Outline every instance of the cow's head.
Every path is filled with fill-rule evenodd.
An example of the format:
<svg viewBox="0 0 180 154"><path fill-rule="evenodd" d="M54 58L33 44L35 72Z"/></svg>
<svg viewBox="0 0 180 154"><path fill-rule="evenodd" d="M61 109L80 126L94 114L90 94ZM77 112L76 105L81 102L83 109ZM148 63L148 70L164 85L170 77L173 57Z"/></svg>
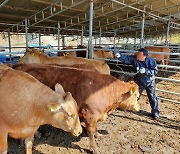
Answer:
<svg viewBox="0 0 180 154"><path fill-rule="evenodd" d="M45 55L43 51L39 50L39 51L36 49L27 49L27 50L24 54L24 56L20 59L18 63L21 64L26 63L24 64L35 63L40 63L40 57L43 55Z"/></svg>
<svg viewBox="0 0 180 154"><path fill-rule="evenodd" d="M79 118L78 113L77 104L70 92L65 93L61 85L60 84L56 84L55 87L55 91L60 95L61 95L58 101L59 102L55 102L48 104L48 108L51 113L50 120L50 124L55 127L63 129L65 131L70 132L74 135L77 136L82 133L82 129Z"/></svg>
<svg viewBox="0 0 180 154"><path fill-rule="evenodd" d="M138 101L139 95L139 90L138 85L133 81L131 81L127 84L129 84L129 92L124 94L124 96L123 94L124 99L120 104L118 108L125 110L138 111L139 111L139 105L137 99Z"/></svg>

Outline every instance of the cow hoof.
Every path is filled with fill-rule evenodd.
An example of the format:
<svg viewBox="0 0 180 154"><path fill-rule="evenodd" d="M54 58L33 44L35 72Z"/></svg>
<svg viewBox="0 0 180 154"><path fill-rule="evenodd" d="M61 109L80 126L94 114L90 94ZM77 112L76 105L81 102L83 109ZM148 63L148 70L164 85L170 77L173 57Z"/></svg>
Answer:
<svg viewBox="0 0 180 154"><path fill-rule="evenodd" d="M97 138L102 136L103 135L98 132L96 132L95 135L96 139Z"/></svg>

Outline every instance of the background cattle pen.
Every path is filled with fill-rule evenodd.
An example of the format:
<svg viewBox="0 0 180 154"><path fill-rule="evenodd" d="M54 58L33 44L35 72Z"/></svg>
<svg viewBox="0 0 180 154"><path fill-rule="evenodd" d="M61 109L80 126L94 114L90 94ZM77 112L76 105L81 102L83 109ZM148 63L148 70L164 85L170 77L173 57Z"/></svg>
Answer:
<svg viewBox="0 0 180 154"><path fill-rule="evenodd" d="M134 73L131 65L126 65L113 58L94 58L94 51L112 51L117 50L124 54L134 54L138 48L147 46L166 47L172 50L170 53L154 52L152 54L163 55L169 55L169 59L160 58L160 61L165 60L169 61L168 65L157 64L159 71L156 77L156 89L160 104L161 118L157 121L152 120L149 115L150 109L145 91L139 101L141 112L133 112L117 110L112 113L103 124L99 122L98 129L104 135L96 139L98 147L98 151L103 154L124 154L135 153L139 154L154 153L161 153L165 154L180 153L180 111L180 21L180 5L179 0L103 0L19 0L0 0L0 33L1 37L0 46L0 62L4 64L16 64L23 55L26 50L33 47L45 51L46 54L52 57L56 57L58 52L86 52L86 58L92 58L100 60L105 60L111 69L111 74L119 79L126 81L133 80ZM76 138L61 130L46 125L39 128L41 137L36 137L34 146L33 153L37 154L42 153L50 154L57 153L80 153L85 154L90 152L88 147L89 143L88 137L85 130L82 135ZM20 145L19 141L9 138L9 153L13 153L24 154L24 147ZM66 46L71 46L73 49L65 50ZM79 50L78 45L86 47Z"/></svg>

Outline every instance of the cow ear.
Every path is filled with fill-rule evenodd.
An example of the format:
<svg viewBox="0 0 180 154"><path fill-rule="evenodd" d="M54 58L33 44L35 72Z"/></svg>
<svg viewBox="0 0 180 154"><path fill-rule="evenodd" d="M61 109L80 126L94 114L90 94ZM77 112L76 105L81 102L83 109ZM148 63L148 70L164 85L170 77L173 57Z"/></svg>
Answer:
<svg viewBox="0 0 180 154"><path fill-rule="evenodd" d="M131 96L133 94L135 90L133 86L130 86L130 91L129 92Z"/></svg>
<svg viewBox="0 0 180 154"><path fill-rule="evenodd" d="M44 49L42 49L39 51L42 55L44 53Z"/></svg>
<svg viewBox="0 0 180 154"><path fill-rule="evenodd" d="M48 108L51 112L55 112L59 110L61 106L59 103L50 103L48 104Z"/></svg>
<svg viewBox="0 0 180 154"><path fill-rule="evenodd" d="M32 50L28 48L27 47L26 52L30 52Z"/></svg>
<svg viewBox="0 0 180 154"><path fill-rule="evenodd" d="M131 88L129 93L130 93L131 96L133 94L133 90Z"/></svg>
<svg viewBox="0 0 180 154"><path fill-rule="evenodd" d="M63 95L65 94L65 92L62 86L63 85L61 85L58 83L56 83L55 88L55 92Z"/></svg>
<svg viewBox="0 0 180 154"><path fill-rule="evenodd" d="M66 102L67 101L68 101L72 99L73 98L71 93L69 92L67 92L64 98Z"/></svg>

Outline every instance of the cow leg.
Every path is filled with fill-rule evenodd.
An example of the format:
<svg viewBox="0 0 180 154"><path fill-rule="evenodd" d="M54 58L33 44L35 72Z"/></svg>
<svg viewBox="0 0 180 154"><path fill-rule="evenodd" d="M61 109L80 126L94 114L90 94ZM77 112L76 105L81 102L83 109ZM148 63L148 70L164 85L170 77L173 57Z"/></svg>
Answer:
<svg viewBox="0 0 180 154"><path fill-rule="evenodd" d="M165 65L165 60L163 59L162 61L162 65ZM162 66L162 70L166 69L164 68L166 67Z"/></svg>
<svg viewBox="0 0 180 154"><path fill-rule="evenodd" d="M97 146L95 140L95 136L94 138L96 131L96 122L94 121L95 122L90 121L92 122L87 122L89 123L85 122L87 131L89 137L90 143L90 149L92 149L93 153L96 154L97 154Z"/></svg>
<svg viewBox="0 0 180 154"><path fill-rule="evenodd" d="M25 139L26 153L27 154L32 154L32 148L34 140L34 133L33 135Z"/></svg>
<svg viewBox="0 0 180 154"><path fill-rule="evenodd" d="M164 61L165 65L167 65L169 64L169 60L165 59L167 60ZM165 68L165 70L167 70L167 66ZM169 58L168 56L167 58Z"/></svg>
<svg viewBox="0 0 180 154"><path fill-rule="evenodd" d="M35 137L40 138L41 138L42 134L38 131L35 132ZM20 139L20 145L23 146L24 146L24 139Z"/></svg>
<svg viewBox="0 0 180 154"><path fill-rule="evenodd" d="M96 128L95 137L97 138L102 136L103 135L99 133L97 129Z"/></svg>
<svg viewBox="0 0 180 154"><path fill-rule="evenodd" d="M0 154L7 154L7 145L8 147L7 140L8 134L0 130Z"/></svg>
<svg viewBox="0 0 180 154"><path fill-rule="evenodd" d="M97 154L97 147L94 136L96 134L93 132L88 132L88 134L90 141L90 149L92 149L93 153L96 154Z"/></svg>

